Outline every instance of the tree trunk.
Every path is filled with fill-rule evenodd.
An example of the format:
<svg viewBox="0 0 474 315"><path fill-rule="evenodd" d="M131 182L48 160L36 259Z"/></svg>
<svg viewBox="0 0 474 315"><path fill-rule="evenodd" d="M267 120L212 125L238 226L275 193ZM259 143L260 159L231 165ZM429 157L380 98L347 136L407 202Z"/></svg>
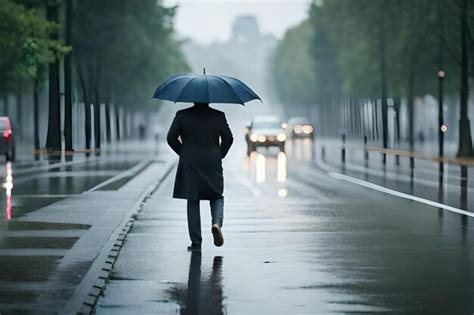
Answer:
<svg viewBox="0 0 474 315"><path fill-rule="evenodd" d="M6 91L3 95L3 104L4 102L3 107L4 105L3 112L4 116L9 116L9 96L7 92Z"/></svg>
<svg viewBox="0 0 474 315"><path fill-rule="evenodd" d="M94 84L95 84L94 91L94 102L93 106L94 116L94 139L95 149L100 152L101 144L101 118L100 109L101 103L99 95L99 91L98 82L97 80Z"/></svg>
<svg viewBox="0 0 474 315"><path fill-rule="evenodd" d="M101 146L101 138L100 131L101 133L100 114L100 102L96 100L95 104L93 105L94 113L94 132L95 148L96 150L100 150Z"/></svg>
<svg viewBox="0 0 474 315"><path fill-rule="evenodd" d="M39 134L39 90L40 84L38 79L36 78L33 83L33 104L34 114L33 118L34 128L34 149L39 151L40 147Z"/></svg>
<svg viewBox="0 0 474 315"><path fill-rule="evenodd" d="M395 97L394 102L395 119L395 123L396 133L395 132L397 147L398 147L400 143L400 103L400 99Z"/></svg>
<svg viewBox="0 0 474 315"><path fill-rule="evenodd" d="M16 112L17 114L16 119L17 131L17 136L20 140L23 136L22 132L26 129L21 128L22 126L23 114L22 116L23 106L23 94L20 88L18 88L16 96Z"/></svg>
<svg viewBox="0 0 474 315"><path fill-rule="evenodd" d="M83 70L81 67L80 62L77 67L78 71L79 79L82 90L84 104L85 124L84 126L85 130L85 144L86 150L90 150L91 130L91 120L90 103L88 91L85 80Z"/></svg>
<svg viewBox="0 0 474 315"><path fill-rule="evenodd" d="M384 30L382 30L380 37L380 65L381 87L381 99L382 121L382 142L383 148L388 148L388 120L387 113L388 115L387 88L387 82L386 59L386 44Z"/></svg>
<svg viewBox="0 0 474 315"><path fill-rule="evenodd" d="M409 69L408 86L407 93L408 115L408 135L409 145L410 151L414 151L415 140L414 129L415 114L414 107L414 96L415 74L416 56L417 52L413 52L410 61Z"/></svg>
<svg viewBox="0 0 474 315"><path fill-rule="evenodd" d="M101 54L97 54L95 61L95 69L90 69L90 74L94 74L94 80L91 80L93 85L94 91L94 131L95 149L100 152L101 144L101 112L100 110L101 102L99 94L101 86L100 84L101 70Z"/></svg>
<svg viewBox="0 0 474 315"><path fill-rule="evenodd" d="M116 136L116 140L119 141L120 141L121 137L121 130L120 125L121 127L120 120L120 111L119 113L120 108L117 106L113 107L115 108L114 112L115 114L115 118Z"/></svg>
<svg viewBox="0 0 474 315"><path fill-rule="evenodd" d="M473 154L471 133L470 128L470 123L468 117L469 82L469 60L467 43L468 19L467 15L468 5L468 0L463 0L462 3L463 6L460 13L461 35L461 47L462 51L461 64L461 79L460 102L460 112L459 135L459 146L457 156L459 157L470 156Z"/></svg>
<svg viewBox="0 0 474 315"><path fill-rule="evenodd" d="M73 151L72 136L72 79L71 52L65 56L64 61L64 87L65 105L64 130L65 146L65 150L69 151ZM65 15L65 45L71 45L72 29L72 0L66 0Z"/></svg>
<svg viewBox="0 0 474 315"><path fill-rule="evenodd" d="M105 105L105 114L106 132L106 139L107 143L111 143L111 130L110 111L110 106L108 102L105 102L104 107Z"/></svg>
<svg viewBox="0 0 474 315"><path fill-rule="evenodd" d="M123 111L123 117L122 115L123 123L123 139L127 139L129 135L128 122L128 113L127 109L124 108Z"/></svg>
<svg viewBox="0 0 474 315"><path fill-rule="evenodd" d="M90 145L91 139L91 105L89 100L86 96L86 98L84 98L85 121L85 138L86 150L89 150L91 147L91 143Z"/></svg>
<svg viewBox="0 0 474 315"><path fill-rule="evenodd" d="M55 150L61 150L60 112L60 91L59 60L56 58L54 62L49 65L49 102L48 125L46 147L48 151ZM47 5L47 19L49 22L58 23L58 3L57 3ZM58 40L58 32L54 32L51 36L51 40Z"/></svg>

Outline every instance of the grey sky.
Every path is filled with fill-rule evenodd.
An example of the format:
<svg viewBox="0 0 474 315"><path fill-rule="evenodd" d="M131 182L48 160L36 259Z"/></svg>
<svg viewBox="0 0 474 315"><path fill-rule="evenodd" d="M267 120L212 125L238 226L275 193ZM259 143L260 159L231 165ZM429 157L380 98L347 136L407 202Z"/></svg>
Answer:
<svg viewBox="0 0 474 315"><path fill-rule="evenodd" d="M165 5L179 5L178 13L176 17L175 26L179 34L193 39L202 43L207 43L217 40L223 40L229 37L231 24L236 16L246 14L251 14L257 17L262 31L271 33L280 39L288 28L297 24L304 20L307 16L308 8L312 0L199 0L163 0Z"/></svg>

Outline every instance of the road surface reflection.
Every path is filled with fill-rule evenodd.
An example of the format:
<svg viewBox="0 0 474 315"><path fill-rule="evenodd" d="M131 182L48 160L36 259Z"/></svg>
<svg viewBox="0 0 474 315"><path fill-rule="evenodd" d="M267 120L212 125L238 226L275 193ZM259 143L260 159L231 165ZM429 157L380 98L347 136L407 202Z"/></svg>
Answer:
<svg viewBox="0 0 474 315"><path fill-rule="evenodd" d="M309 139L298 139L293 141L289 141L286 146L286 152L280 152L274 148L264 149L252 153L245 158L245 168L249 177L256 183L258 188L273 190L277 195L281 197L287 197L289 193L289 189L287 186L287 180L289 172L288 167L288 161L290 157L294 161L311 161L313 158L313 142Z"/></svg>
<svg viewBox="0 0 474 315"><path fill-rule="evenodd" d="M12 167L12 163L8 161L5 165L6 174L3 184L2 182L2 186L5 190L5 209L6 217L7 221L10 221L12 216L12 190L13 186Z"/></svg>
<svg viewBox="0 0 474 315"><path fill-rule="evenodd" d="M223 302L224 299L222 285L222 268L223 256L214 256L213 261L212 270L208 278L202 279L201 275L204 272L201 270L202 260L202 256L201 252L191 252L187 288L177 287L171 288L169 292L173 300L177 301L181 308L179 314L188 315L195 315L202 314L206 315L217 314L225 314L226 312Z"/></svg>

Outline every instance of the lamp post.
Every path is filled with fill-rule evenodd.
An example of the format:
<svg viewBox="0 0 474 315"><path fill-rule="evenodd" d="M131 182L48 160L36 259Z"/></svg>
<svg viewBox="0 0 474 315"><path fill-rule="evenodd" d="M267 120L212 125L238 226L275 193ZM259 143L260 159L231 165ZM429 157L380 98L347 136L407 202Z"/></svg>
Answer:
<svg viewBox="0 0 474 315"><path fill-rule="evenodd" d="M443 100L443 82L446 74L445 73L441 68L437 73L438 77L438 125L439 129L438 129L439 151L439 156L442 157L444 156L444 134L447 130L447 126L444 123Z"/></svg>
<svg viewBox="0 0 474 315"><path fill-rule="evenodd" d="M443 101L443 81L446 75L444 70L440 69L437 74L438 76L438 129L439 151L439 158L440 156L439 165L439 180L438 199L439 203L443 201L443 192L444 170L444 164L443 160L444 152L444 135L447 130L447 127L444 122Z"/></svg>

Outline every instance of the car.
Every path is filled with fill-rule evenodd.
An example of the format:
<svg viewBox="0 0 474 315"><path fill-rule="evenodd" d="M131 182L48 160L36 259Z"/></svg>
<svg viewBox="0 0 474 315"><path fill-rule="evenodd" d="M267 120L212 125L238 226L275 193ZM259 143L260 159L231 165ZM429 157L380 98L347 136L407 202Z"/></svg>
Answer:
<svg viewBox="0 0 474 315"><path fill-rule="evenodd" d="M13 137L12 130L9 117L3 116L0 119L0 131L1 135L0 140L0 154L5 154L6 160L9 161L14 161L15 157L15 146Z"/></svg>
<svg viewBox="0 0 474 315"><path fill-rule="evenodd" d="M313 138L314 134L314 128L308 118L304 117L293 117L288 120L287 126L287 130L288 134L292 139L301 138Z"/></svg>
<svg viewBox="0 0 474 315"><path fill-rule="evenodd" d="M253 152L257 150L258 147L278 147L280 151L284 152L285 148L286 135L281 125L280 119L276 116L256 116L247 127L246 139L247 145L247 152L249 155Z"/></svg>

